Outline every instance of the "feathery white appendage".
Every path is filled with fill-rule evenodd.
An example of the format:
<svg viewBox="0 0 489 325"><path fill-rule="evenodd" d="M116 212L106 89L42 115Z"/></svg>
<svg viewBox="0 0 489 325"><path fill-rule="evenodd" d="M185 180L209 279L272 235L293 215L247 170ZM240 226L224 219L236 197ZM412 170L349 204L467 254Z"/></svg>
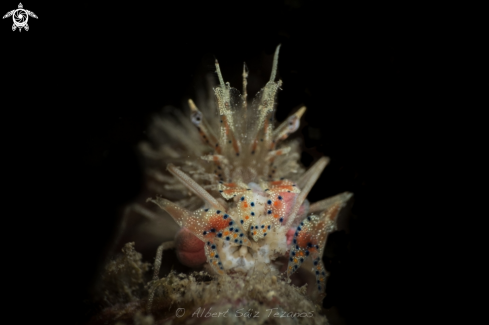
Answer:
<svg viewBox="0 0 489 325"><path fill-rule="evenodd" d="M280 47L282 45L278 45L275 51L273 62L271 75L270 80L271 81L273 82L275 79L277 71L278 63L278 59Z"/></svg>
<svg viewBox="0 0 489 325"><path fill-rule="evenodd" d="M173 164L169 164L167 168L170 173L171 173L185 185L189 189L196 195L209 205L209 207L216 209L224 209L218 201L205 190L196 182L191 178L179 169L174 166Z"/></svg>
<svg viewBox="0 0 489 325"><path fill-rule="evenodd" d="M296 216L301 206L305 200L309 192L312 188L321 174L324 169L329 162L329 157L322 157L304 174L307 177L303 181L304 184L295 204L292 209L287 224L290 227Z"/></svg>
<svg viewBox="0 0 489 325"><path fill-rule="evenodd" d="M154 284L159 280L159 271L161 266L163 254L163 251L169 249L174 248L174 241L170 241L162 244L158 247L155 260L154 267L153 279L152 280L149 284L150 287L148 300L146 308L147 312L151 311L154 295L158 286Z"/></svg>

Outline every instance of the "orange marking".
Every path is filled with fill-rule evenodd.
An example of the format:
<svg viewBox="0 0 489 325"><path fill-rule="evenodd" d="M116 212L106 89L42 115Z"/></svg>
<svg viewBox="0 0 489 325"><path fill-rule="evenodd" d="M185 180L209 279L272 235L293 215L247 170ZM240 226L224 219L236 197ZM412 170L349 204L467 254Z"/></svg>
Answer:
<svg viewBox="0 0 489 325"><path fill-rule="evenodd" d="M255 151L257 146L257 139L255 139L252 147L252 151Z"/></svg>
<svg viewBox="0 0 489 325"><path fill-rule="evenodd" d="M298 262L297 258L294 258L294 263L298 263Z"/></svg>
<svg viewBox="0 0 489 325"><path fill-rule="evenodd" d="M212 257L214 257L215 253L213 252L211 252L210 255Z"/></svg>
<svg viewBox="0 0 489 325"><path fill-rule="evenodd" d="M275 213L274 218L278 218L279 216L280 215L276 214Z"/></svg>
<svg viewBox="0 0 489 325"><path fill-rule="evenodd" d="M239 151L239 149L237 141L234 139L233 140L232 144L235 151L237 154Z"/></svg>
<svg viewBox="0 0 489 325"><path fill-rule="evenodd" d="M210 228L213 228L217 230L217 231L221 230L225 228L229 225L229 221L228 221L224 219L223 218L222 214L218 215L215 215L209 219L209 222ZM216 233L211 233L214 234Z"/></svg>
<svg viewBox="0 0 489 325"><path fill-rule="evenodd" d="M244 208L247 208L248 206L247 202L244 202L243 205Z"/></svg>
<svg viewBox="0 0 489 325"><path fill-rule="evenodd" d="M307 233L301 231L297 237L297 241L299 246L302 247L307 247L307 244L312 241L311 239L311 235Z"/></svg>
<svg viewBox="0 0 489 325"><path fill-rule="evenodd" d="M224 236L228 236L230 232L229 231L225 231L224 234Z"/></svg>
<svg viewBox="0 0 489 325"><path fill-rule="evenodd" d="M266 229L263 229L264 234L266 231Z"/></svg>
<svg viewBox="0 0 489 325"><path fill-rule="evenodd" d="M213 160L214 162L218 162L219 160L217 156L213 156Z"/></svg>
<svg viewBox="0 0 489 325"><path fill-rule="evenodd" d="M236 238L237 238L238 235L236 234L235 233L233 237Z"/></svg>
<svg viewBox="0 0 489 325"><path fill-rule="evenodd" d="M254 230L253 235L256 235L256 231L255 232Z"/></svg>
<svg viewBox="0 0 489 325"><path fill-rule="evenodd" d="M270 184L274 186L282 185L281 184L285 181L281 180L277 180L279 181L272 181Z"/></svg>
<svg viewBox="0 0 489 325"><path fill-rule="evenodd" d="M275 201L274 204L275 208L276 207L279 205L279 201Z"/></svg>
<svg viewBox="0 0 489 325"><path fill-rule="evenodd" d="M249 218L248 214L246 217L245 215L245 219L248 220Z"/></svg>
<svg viewBox="0 0 489 325"><path fill-rule="evenodd" d="M302 251L301 250L298 254L301 256L304 256L304 252Z"/></svg>
<svg viewBox="0 0 489 325"><path fill-rule="evenodd" d="M321 270L321 268L318 264L317 269L317 270Z"/></svg>

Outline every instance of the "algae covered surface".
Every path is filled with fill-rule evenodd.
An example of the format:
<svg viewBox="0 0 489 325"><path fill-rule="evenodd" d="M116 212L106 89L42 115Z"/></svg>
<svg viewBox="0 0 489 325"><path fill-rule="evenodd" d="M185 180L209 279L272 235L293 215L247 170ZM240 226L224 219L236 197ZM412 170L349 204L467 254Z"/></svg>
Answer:
<svg viewBox="0 0 489 325"><path fill-rule="evenodd" d="M151 264L142 261L142 256L134 249L134 243L129 243L124 246L121 254L107 263L100 278L94 298L103 309L91 319L88 324L112 324L116 325L131 324L179 324L183 323L194 324L206 323L219 324L328 324L321 308L306 297L307 285L299 287L289 283L292 282L276 272L259 269L249 275L229 274L213 278L205 270L188 274L172 272L156 280L151 280ZM151 306L148 305L151 291L155 293Z"/></svg>

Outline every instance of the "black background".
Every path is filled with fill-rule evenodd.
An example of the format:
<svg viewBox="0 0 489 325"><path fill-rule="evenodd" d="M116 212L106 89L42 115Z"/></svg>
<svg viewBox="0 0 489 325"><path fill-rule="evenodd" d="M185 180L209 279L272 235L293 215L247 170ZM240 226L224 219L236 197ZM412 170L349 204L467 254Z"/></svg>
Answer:
<svg viewBox="0 0 489 325"><path fill-rule="evenodd" d="M457 19L438 19L444 14L424 8L320 5L318 1L288 0L244 3L213 2L151 4L147 2L108 5L80 4L53 8L37 2L23 4L38 15L39 19L29 18L30 31L11 32L11 21L1 20L3 101L2 135L5 178L11 195L5 204L14 210L4 220L3 244L13 271L10 278L25 311L41 306L38 318L68 324L85 321L87 316L83 302L123 206L138 194L142 185L142 175L134 145L145 139L145 130L151 116L167 105L180 107L196 87L194 80L199 73L213 71L212 60L218 58L226 80L240 90L242 62L246 62L252 75L263 81L268 78L272 54L277 44L282 44L278 70L284 84L278 98L277 120L281 121L295 108L304 103L308 107L299 132L307 152L302 159L306 166L321 154L329 156L332 160L309 196L314 201L345 191L352 191L356 195L350 234L335 234L331 240L335 254L326 267L331 271L325 307L336 307L348 324L379 323L401 323L413 309L422 308L419 301L428 294L409 290L426 270L420 267L431 248L416 235L426 202L424 198L429 177L438 177L442 167L431 158L441 154L440 124L444 124L447 108L457 97L447 86L462 83L455 75L473 68L487 72L487 63L482 63L483 53L475 47L470 49L472 59L462 64L457 54L460 47L473 45ZM475 92L487 86L487 77L484 82L473 81ZM6 12L18 6L13 4L1 9ZM256 90L265 83L251 86Z"/></svg>

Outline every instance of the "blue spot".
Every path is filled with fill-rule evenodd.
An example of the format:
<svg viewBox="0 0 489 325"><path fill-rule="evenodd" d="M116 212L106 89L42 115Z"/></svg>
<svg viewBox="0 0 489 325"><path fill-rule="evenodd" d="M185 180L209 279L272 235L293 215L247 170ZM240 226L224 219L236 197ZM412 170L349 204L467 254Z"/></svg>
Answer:
<svg viewBox="0 0 489 325"><path fill-rule="evenodd" d="M238 233L239 231L238 227L237 229L236 227L235 232Z"/></svg>
<svg viewBox="0 0 489 325"><path fill-rule="evenodd" d="M203 233L204 237L207 233L205 230Z"/></svg>
<svg viewBox="0 0 489 325"><path fill-rule="evenodd" d="M292 262L293 260L292 256L289 260Z"/></svg>
<svg viewBox="0 0 489 325"><path fill-rule="evenodd" d="M295 232L295 236L298 236L298 232Z"/></svg>
<svg viewBox="0 0 489 325"><path fill-rule="evenodd" d="M309 216L307 217L309 221L311 221L311 217Z"/></svg>
<svg viewBox="0 0 489 325"><path fill-rule="evenodd" d="M278 220L282 223L283 222L283 218L281 218Z"/></svg>
<svg viewBox="0 0 489 325"><path fill-rule="evenodd" d="M322 273L323 277L325 274L324 270Z"/></svg>
<svg viewBox="0 0 489 325"><path fill-rule="evenodd" d="M264 233L263 236L266 236L267 234L268 233Z"/></svg>
<svg viewBox="0 0 489 325"><path fill-rule="evenodd" d="M245 222L242 220L240 220L241 224L243 224Z"/></svg>
<svg viewBox="0 0 489 325"><path fill-rule="evenodd" d="M256 214L253 212L251 212L251 215L254 216Z"/></svg>
<svg viewBox="0 0 489 325"><path fill-rule="evenodd" d="M300 262L303 263L304 261L304 259L302 258L300 258Z"/></svg>
<svg viewBox="0 0 489 325"><path fill-rule="evenodd" d="M239 243L242 244L242 243L241 239Z"/></svg>
<svg viewBox="0 0 489 325"><path fill-rule="evenodd" d="M216 253L215 258L219 258L219 257Z"/></svg>
<svg viewBox="0 0 489 325"><path fill-rule="evenodd" d="M240 200L243 201L244 201L245 197L243 195L243 198L242 196Z"/></svg>
<svg viewBox="0 0 489 325"><path fill-rule="evenodd" d="M254 229L254 226L251 226L250 229Z"/></svg>
<svg viewBox="0 0 489 325"><path fill-rule="evenodd" d="M232 227L228 229L231 231L233 231L234 228Z"/></svg>
<svg viewBox="0 0 489 325"><path fill-rule="evenodd" d="M268 204L270 205L272 202L271 200L268 200L267 203Z"/></svg>
<svg viewBox="0 0 489 325"><path fill-rule="evenodd" d="M297 251L299 248L299 246L297 244L296 247Z"/></svg>
<svg viewBox="0 0 489 325"><path fill-rule="evenodd" d="M264 226L264 225L262 225L261 227L263 230Z"/></svg>
<svg viewBox="0 0 489 325"><path fill-rule="evenodd" d="M214 249L217 247L214 245L212 245L211 248Z"/></svg>
<svg viewBox="0 0 489 325"><path fill-rule="evenodd" d="M245 235L242 233L241 232L240 237L243 237Z"/></svg>
<svg viewBox="0 0 489 325"><path fill-rule="evenodd" d="M235 239L234 242L237 243L238 241L238 239Z"/></svg>
<svg viewBox="0 0 489 325"><path fill-rule="evenodd" d="M219 265L223 264L219 261L218 264Z"/></svg>
<svg viewBox="0 0 489 325"><path fill-rule="evenodd" d="M223 218L224 216L224 219L226 219L230 216L228 214L224 214Z"/></svg>
<svg viewBox="0 0 489 325"><path fill-rule="evenodd" d="M222 212L219 210L217 210L216 213L219 214Z"/></svg>
<svg viewBox="0 0 489 325"><path fill-rule="evenodd" d="M303 226L303 222L301 222L300 225Z"/></svg>
<svg viewBox="0 0 489 325"><path fill-rule="evenodd" d="M318 265L318 261L316 261L318 260L314 261L314 265L317 266Z"/></svg>
<svg viewBox="0 0 489 325"><path fill-rule="evenodd" d="M268 210L267 213L270 214L273 212L270 210Z"/></svg>
<svg viewBox="0 0 489 325"><path fill-rule="evenodd" d="M317 284L321 283L319 282L321 281L317 280Z"/></svg>
<svg viewBox="0 0 489 325"><path fill-rule="evenodd" d="M296 255L295 251L293 251L291 252L292 256L295 256Z"/></svg>
<svg viewBox="0 0 489 325"><path fill-rule="evenodd" d="M204 209L205 213L206 212L210 209Z"/></svg>
<svg viewBox="0 0 489 325"><path fill-rule="evenodd" d="M295 239L293 239L293 243L296 244L297 242L297 240Z"/></svg>
<svg viewBox="0 0 489 325"><path fill-rule="evenodd" d="M307 256L309 256L310 252L309 254L309 251L306 251L305 254Z"/></svg>
<svg viewBox="0 0 489 325"><path fill-rule="evenodd" d="M217 235L220 239L222 237L222 233L218 233Z"/></svg>
<svg viewBox="0 0 489 325"><path fill-rule="evenodd" d="M217 231L213 228L209 231L213 232Z"/></svg>
<svg viewBox="0 0 489 325"><path fill-rule="evenodd" d="M229 224L230 226L233 225L233 221L230 221Z"/></svg>
<svg viewBox="0 0 489 325"><path fill-rule="evenodd" d="M254 202L251 202L251 206L254 207L255 206Z"/></svg>
<svg viewBox="0 0 489 325"><path fill-rule="evenodd" d="M300 231L303 229L299 226L298 228L297 226L297 230Z"/></svg>
<svg viewBox="0 0 489 325"><path fill-rule="evenodd" d="M318 286L318 290L321 291L321 286Z"/></svg>
<svg viewBox="0 0 489 325"><path fill-rule="evenodd" d="M230 239L230 237L228 235L225 239L229 241Z"/></svg>
<svg viewBox="0 0 489 325"><path fill-rule="evenodd" d="M298 268L298 266L296 264L294 267L294 270Z"/></svg>
<svg viewBox="0 0 489 325"><path fill-rule="evenodd" d="M272 226L268 225L268 229L272 228L270 227Z"/></svg>
<svg viewBox="0 0 489 325"><path fill-rule="evenodd" d="M207 244L209 247L211 243L208 241Z"/></svg>
<svg viewBox="0 0 489 325"><path fill-rule="evenodd" d="M310 247L308 248L312 247L312 243L308 242L310 243L307 243L307 247Z"/></svg>

